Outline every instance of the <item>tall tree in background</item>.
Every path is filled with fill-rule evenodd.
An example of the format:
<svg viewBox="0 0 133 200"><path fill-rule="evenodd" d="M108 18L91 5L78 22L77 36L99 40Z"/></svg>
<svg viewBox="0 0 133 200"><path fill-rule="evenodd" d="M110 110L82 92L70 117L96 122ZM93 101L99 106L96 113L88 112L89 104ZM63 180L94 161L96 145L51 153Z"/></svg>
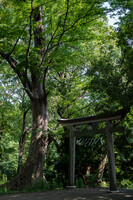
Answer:
<svg viewBox="0 0 133 200"><path fill-rule="evenodd" d="M112 42L104 45L100 48L101 53L99 57L98 55L95 60L91 63L92 65L87 74L92 76L92 80L90 85L90 89L94 92L93 94L97 97L96 99L98 103L97 106L97 110L101 109L102 106L104 110L113 110L117 109L121 107L125 108L129 108L133 105L132 95L133 85L133 73L132 69L133 63L133 35L132 37L133 23L132 19L133 13L133 5L132 1L110 0L111 5L113 9L117 11L117 15L119 16L119 20L118 27L114 30L110 28L110 32L108 37L112 38ZM116 13L112 13L112 15L116 15ZM92 98L94 97L92 94ZM128 113L129 109L127 109Z"/></svg>
<svg viewBox="0 0 133 200"><path fill-rule="evenodd" d="M19 172L15 178L11 181L10 188L15 189L22 189L25 185L29 185L33 179L38 180L43 177L43 167L45 154L48 144L48 103L47 80L48 75L53 69L58 71L67 64L69 63L68 55L73 54L73 48L70 44L76 45L77 42L85 36L87 24L93 25L97 18L98 18L104 14L102 6L103 1L96 1L94 0L90 2L86 1L64 0L52 0L47 1L41 0L12 1L2 1L1 8L1 21L2 23L0 36L1 38L0 53L1 57L5 60L18 76L25 90L29 97L31 102L33 123L32 128L32 135L28 158L23 168Z"/></svg>
<svg viewBox="0 0 133 200"><path fill-rule="evenodd" d="M21 84L19 80L11 68L9 68L8 64L3 62L1 63L0 72L0 125L1 129L0 152L0 174L2 174L1 179L1 181L7 178L9 180L16 173L18 165L18 151L20 150L21 159L21 167L27 156L27 152L23 157L24 143L26 138L27 139L31 135L25 137L25 131L26 131L28 135L31 125L31 121L30 112L27 113L26 125L24 122L25 115L26 111L29 107L29 100L27 96L25 94L25 99L24 96L25 92L23 89ZM28 144L26 140L25 146L27 151L27 149ZM20 141L19 146L18 145L18 141Z"/></svg>

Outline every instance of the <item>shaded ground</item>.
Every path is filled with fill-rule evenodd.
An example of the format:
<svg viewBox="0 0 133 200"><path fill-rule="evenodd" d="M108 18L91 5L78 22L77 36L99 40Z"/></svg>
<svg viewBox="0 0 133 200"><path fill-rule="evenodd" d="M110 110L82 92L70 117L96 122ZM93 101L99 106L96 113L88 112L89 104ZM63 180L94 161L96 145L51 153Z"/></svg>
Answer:
<svg viewBox="0 0 133 200"><path fill-rule="evenodd" d="M92 189L94 188L91 188L87 189L78 189L66 190L54 191L50 191L35 193L22 193L16 194L2 195L0 196L0 200L133 200L133 191L129 190L120 190L119 193L109 193L107 189L102 188L98 188Z"/></svg>

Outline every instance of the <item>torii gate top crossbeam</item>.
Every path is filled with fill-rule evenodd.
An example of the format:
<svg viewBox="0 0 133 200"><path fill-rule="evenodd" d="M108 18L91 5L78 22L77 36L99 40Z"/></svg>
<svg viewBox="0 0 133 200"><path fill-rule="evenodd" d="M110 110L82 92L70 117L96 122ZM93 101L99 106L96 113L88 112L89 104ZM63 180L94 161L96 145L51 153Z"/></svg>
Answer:
<svg viewBox="0 0 133 200"><path fill-rule="evenodd" d="M120 110L112 114L107 114L87 117L82 118L68 119L58 119L58 122L63 126L72 126L76 125L89 124L97 122L108 121L114 120L122 118L123 114L122 110Z"/></svg>

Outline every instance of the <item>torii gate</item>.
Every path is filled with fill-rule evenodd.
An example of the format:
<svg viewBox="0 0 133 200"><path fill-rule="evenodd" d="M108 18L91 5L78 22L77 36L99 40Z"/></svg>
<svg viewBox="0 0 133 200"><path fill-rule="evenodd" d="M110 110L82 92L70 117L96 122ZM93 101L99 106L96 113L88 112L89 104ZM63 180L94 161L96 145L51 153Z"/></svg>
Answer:
<svg viewBox="0 0 133 200"><path fill-rule="evenodd" d="M121 112L120 111L122 110L118 111L112 115L100 115L88 117L72 119L59 119L58 122L63 126L70 126L69 141L69 147L70 165L70 169L69 184L68 188L76 188L75 183L75 141L77 136L89 135L97 134L102 133L102 130L97 130L94 128L94 124L97 123L102 122L106 122L106 127L105 132L106 130L107 145L108 157L109 173L110 191L117 191L116 176L115 163L114 146L113 133L112 120L117 120L122 118L123 117ZM87 133L82 133L76 132L76 131L75 127L78 125L82 125L84 124L88 124L89 126L89 131L88 129Z"/></svg>

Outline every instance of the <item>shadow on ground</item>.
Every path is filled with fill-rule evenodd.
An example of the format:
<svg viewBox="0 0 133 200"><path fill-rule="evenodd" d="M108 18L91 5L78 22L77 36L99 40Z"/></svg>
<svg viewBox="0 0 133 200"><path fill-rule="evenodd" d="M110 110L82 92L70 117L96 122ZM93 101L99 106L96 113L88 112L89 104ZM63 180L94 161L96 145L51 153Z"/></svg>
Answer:
<svg viewBox="0 0 133 200"><path fill-rule="evenodd" d="M90 188L88 189L80 189L66 190L54 191L50 191L34 193L22 193L16 194L2 195L0 196L0 200L133 200L133 190L119 190L119 192L111 193L109 193L107 189L101 188Z"/></svg>

